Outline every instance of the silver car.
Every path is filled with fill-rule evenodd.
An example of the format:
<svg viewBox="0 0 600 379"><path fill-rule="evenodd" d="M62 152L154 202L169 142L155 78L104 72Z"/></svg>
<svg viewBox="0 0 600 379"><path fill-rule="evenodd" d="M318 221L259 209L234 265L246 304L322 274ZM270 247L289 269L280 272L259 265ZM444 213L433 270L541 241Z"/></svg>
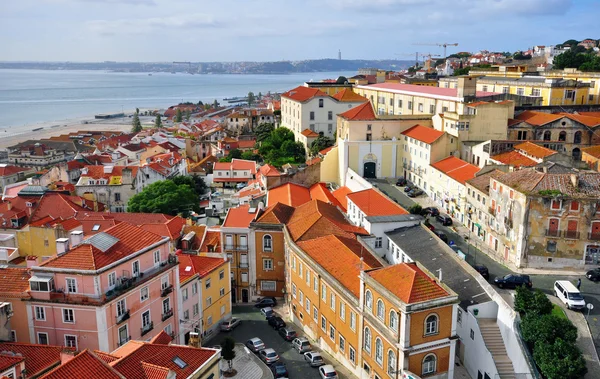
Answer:
<svg viewBox="0 0 600 379"><path fill-rule="evenodd" d="M338 378L337 373L332 365L324 365L319 368L319 375L320 373L322 379L336 379Z"/></svg>
<svg viewBox="0 0 600 379"><path fill-rule="evenodd" d="M292 346L300 353L302 353L310 351L311 347L311 345L308 339L304 337L297 337L299 338L295 338L292 342Z"/></svg>
<svg viewBox="0 0 600 379"><path fill-rule="evenodd" d="M234 317L221 323L220 328L221 331L230 331L232 330L240 324L241 324L241 320L237 318Z"/></svg>
<svg viewBox="0 0 600 379"><path fill-rule="evenodd" d="M279 357L275 350L271 348L267 348L262 350L259 352L259 357L268 365L273 363L279 360Z"/></svg>
<svg viewBox="0 0 600 379"><path fill-rule="evenodd" d="M306 362L310 364L310 366L315 367L321 366L325 364L321 354L322 353L311 351L309 352L304 353L304 358Z"/></svg>
<svg viewBox="0 0 600 379"><path fill-rule="evenodd" d="M246 347L255 353L257 353L265 348L265 345L263 341L259 338L255 337L250 339L245 343Z"/></svg>

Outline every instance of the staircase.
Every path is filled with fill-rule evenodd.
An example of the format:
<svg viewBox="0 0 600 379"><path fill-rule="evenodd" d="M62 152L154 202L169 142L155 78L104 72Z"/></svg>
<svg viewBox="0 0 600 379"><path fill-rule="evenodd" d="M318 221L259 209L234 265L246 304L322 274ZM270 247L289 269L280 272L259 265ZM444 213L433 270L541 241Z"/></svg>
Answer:
<svg viewBox="0 0 600 379"><path fill-rule="evenodd" d="M492 355L494 361L498 372L498 377L501 379L516 379L516 377L511 359L508 357L503 339L496 321L496 319L490 319L480 318L478 321L479 326L485 345Z"/></svg>

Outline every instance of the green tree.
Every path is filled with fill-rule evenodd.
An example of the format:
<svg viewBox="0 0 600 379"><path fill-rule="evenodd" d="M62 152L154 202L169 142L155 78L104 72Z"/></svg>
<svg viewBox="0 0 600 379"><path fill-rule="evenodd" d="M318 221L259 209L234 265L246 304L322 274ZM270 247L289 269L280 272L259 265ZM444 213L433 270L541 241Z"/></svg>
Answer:
<svg viewBox="0 0 600 379"><path fill-rule="evenodd" d="M580 42L579 41L572 39L570 39L566 41L561 45L572 46L576 45Z"/></svg>
<svg viewBox="0 0 600 379"><path fill-rule="evenodd" d="M262 98L262 94L260 91L258 94L258 99L260 100Z"/></svg>
<svg viewBox="0 0 600 379"><path fill-rule="evenodd" d="M254 131L255 133L257 142L260 142L268 138L270 135L275 129L275 127L273 123L262 123L257 126Z"/></svg>
<svg viewBox="0 0 600 379"><path fill-rule="evenodd" d="M465 67L463 68L458 68L454 70L453 75L454 76L468 75L470 70L471 70L471 67Z"/></svg>
<svg viewBox="0 0 600 379"><path fill-rule="evenodd" d="M136 107L135 113L138 114L139 114L139 108Z"/></svg>
<svg viewBox="0 0 600 379"><path fill-rule="evenodd" d="M554 69L574 68L578 68L588 60L584 54L577 53L573 50L569 50L555 57L554 56L553 65Z"/></svg>
<svg viewBox="0 0 600 379"><path fill-rule="evenodd" d="M519 286L516 290L514 305L514 309L522 315L532 314L541 315L550 314L553 308L552 304L545 294L539 290L533 291L530 290L524 286Z"/></svg>
<svg viewBox="0 0 600 379"><path fill-rule="evenodd" d="M171 179L177 186L183 185L187 185L193 189L198 196L203 195L207 191L207 186L204 180L199 176L193 175L188 176L177 176Z"/></svg>
<svg viewBox="0 0 600 379"><path fill-rule="evenodd" d="M202 101L198 101L197 105L201 107L204 107L204 103Z"/></svg>
<svg viewBox="0 0 600 379"><path fill-rule="evenodd" d="M185 112L185 120L188 121L190 120L191 116L191 112L188 108Z"/></svg>
<svg viewBox="0 0 600 379"><path fill-rule="evenodd" d="M260 162L261 159L260 155L257 154L252 151L246 151L242 153L242 157L241 158L245 160L252 160L258 162Z"/></svg>
<svg viewBox="0 0 600 379"><path fill-rule="evenodd" d="M541 372L546 379L576 379L583 378L587 372L586 363L579 349L574 344L558 338L553 344L547 344L543 343L537 344L533 353L535 361Z"/></svg>
<svg viewBox="0 0 600 379"><path fill-rule="evenodd" d="M163 126L161 116L162 115L158 114L156 115L155 124L155 128L162 128Z"/></svg>
<svg viewBox="0 0 600 379"><path fill-rule="evenodd" d="M241 159L242 157L242 151L238 149L231 149L228 155L231 159Z"/></svg>
<svg viewBox="0 0 600 379"><path fill-rule="evenodd" d="M216 109L219 107L219 102L215 99L213 103L213 108Z"/></svg>
<svg viewBox="0 0 600 379"><path fill-rule="evenodd" d="M165 180L153 183L148 186L141 192L132 197L128 202L127 211L130 212L155 213L162 213L172 215L182 214L183 217L187 217L191 211L199 211L199 205L198 196L194 189L187 184L177 185L173 180Z"/></svg>
<svg viewBox="0 0 600 379"><path fill-rule="evenodd" d="M410 207L409 210L410 214L413 214L420 215L422 211L422 206L416 203Z"/></svg>
<svg viewBox="0 0 600 379"><path fill-rule="evenodd" d="M176 112L176 115L174 121L177 122L182 122L183 118L183 116L182 112L180 108L178 108Z"/></svg>
<svg viewBox="0 0 600 379"><path fill-rule="evenodd" d="M136 133L136 134L142 131L142 126L139 118L139 114L138 111L136 111L133 116L132 123L132 133Z"/></svg>
<svg viewBox="0 0 600 379"><path fill-rule="evenodd" d="M318 152L326 148L334 145L334 140L321 134L311 143L310 148L310 153L314 156L315 156L319 153Z"/></svg>
<svg viewBox="0 0 600 379"><path fill-rule="evenodd" d="M233 360L236 356L235 347L235 340L231 337L226 337L221 343L221 357L228 362L228 371L231 372L233 368Z"/></svg>
<svg viewBox="0 0 600 379"><path fill-rule="evenodd" d="M254 93L251 91L250 91L247 96L248 100L248 105L253 105L256 100Z"/></svg>
<svg viewBox="0 0 600 379"><path fill-rule="evenodd" d="M278 110L274 110L273 113L274 116L281 116L281 111L279 108Z"/></svg>
<svg viewBox="0 0 600 379"><path fill-rule="evenodd" d="M524 340L529 343L531 347L536 347L540 344L553 344L557 338L568 342L575 343L577 336L577 329L568 319L558 317L552 314L539 315L534 313L524 316L521 322L521 329Z"/></svg>

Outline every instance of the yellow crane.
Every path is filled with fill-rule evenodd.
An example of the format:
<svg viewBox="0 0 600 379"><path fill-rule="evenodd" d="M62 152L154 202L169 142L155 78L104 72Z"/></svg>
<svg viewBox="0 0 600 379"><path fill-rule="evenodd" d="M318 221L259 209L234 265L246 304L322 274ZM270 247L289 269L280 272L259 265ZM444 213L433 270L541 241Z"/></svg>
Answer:
<svg viewBox="0 0 600 379"><path fill-rule="evenodd" d="M447 58L447 46L458 46L458 43L414 43L413 45L432 46L436 46L443 47L444 49L444 58Z"/></svg>

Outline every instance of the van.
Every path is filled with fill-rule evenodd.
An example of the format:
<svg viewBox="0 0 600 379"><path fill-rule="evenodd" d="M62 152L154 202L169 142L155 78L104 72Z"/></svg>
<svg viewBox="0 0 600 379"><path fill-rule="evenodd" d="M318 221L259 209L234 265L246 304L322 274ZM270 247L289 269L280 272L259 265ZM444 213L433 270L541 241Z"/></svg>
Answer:
<svg viewBox="0 0 600 379"><path fill-rule="evenodd" d="M578 289L569 281L562 280L554 282L554 291L556 296L566 305L568 309L575 309L580 310L584 308L586 304L583 297Z"/></svg>

